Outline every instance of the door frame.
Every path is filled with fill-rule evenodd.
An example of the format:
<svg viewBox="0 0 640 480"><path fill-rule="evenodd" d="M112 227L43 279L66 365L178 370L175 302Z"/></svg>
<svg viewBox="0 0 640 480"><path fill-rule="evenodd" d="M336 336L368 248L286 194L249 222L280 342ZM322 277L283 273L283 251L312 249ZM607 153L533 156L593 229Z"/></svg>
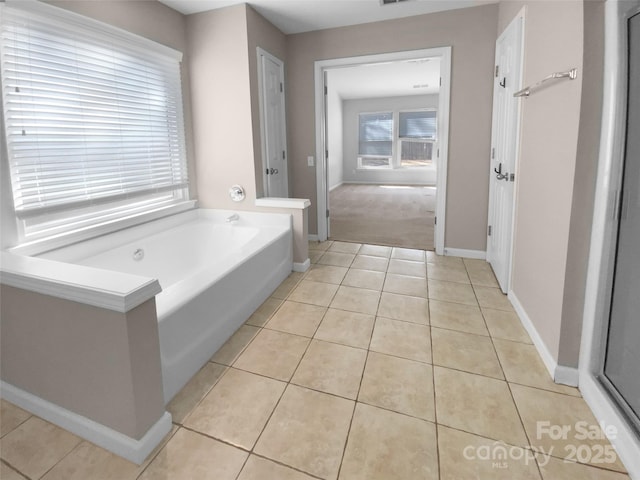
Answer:
<svg viewBox="0 0 640 480"><path fill-rule="evenodd" d="M514 174L511 220L509 236L509 245L508 258L504 260L507 265L507 276L505 283L504 294L510 291L513 268L513 259L517 201L517 189L519 181L518 168L519 164L520 154L522 99L516 100L516 124L514 128L515 135L511 139L513 150L515 157L513 167L513 172L508 172ZM496 46L503 37L506 31L514 26L516 22L520 22L520 41L519 64L519 84L514 88L517 92L522 86L524 72L525 34L525 15L526 9L523 7L504 30L500 35L496 41ZM490 157L490 172L488 210L488 225L493 225L493 206L494 196L493 181L492 160ZM495 93L494 95L494 103L492 109L492 124L491 143L492 153L496 141L497 133L495 130L496 116L495 105ZM490 247L489 234L487 230L487 241L486 260L490 263L493 256Z"/></svg>
<svg viewBox="0 0 640 480"><path fill-rule="evenodd" d="M263 58L267 58L277 64L279 68L283 86L283 92L285 87L284 62L277 57L260 47L256 47L257 57L258 79L259 110L260 126L260 135L262 162L262 166L261 173L263 181L263 195L267 198L268 186L268 180L265 171L268 167L267 142L266 132L267 124L265 117L265 108L264 103L266 99L265 95ZM288 178L288 162L286 112L285 95L281 95L281 116L283 140L283 148L285 152L285 160L287 163L287 167L284 172L287 188L287 193L289 189Z"/></svg>
<svg viewBox="0 0 640 480"><path fill-rule="evenodd" d="M626 122L627 69L626 60L628 52L626 47L628 18L640 11L640 0L636 0L632 4L609 1L605 2L605 29L603 95L603 105L599 155L594 208L587 276L578 372L580 391L597 419L617 428L616 437L609 439L623 461L632 478L640 478L640 440L605 388L597 378L602 372L604 362L615 259L615 245L617 233L617 212L623 169Z"/></svg>
<svg viewBox="0 0 640 480"><path fill-rule="evenodd" d="M441 81L438 110L439 153L436 183L436 209L435 213L437 220L434 243L436 254L444 255L446 220L446 199L450 106L451 54L451 46L433 48L349 57L317 61L314 65L315 95L315 110L316 178L317 230L318 240L323 241L327 239L328 229L327 214L327 168L325 128L326 124L324 82L325 72L330 69L350 67L361 65L417 59L432 57L440 57L440 73Z"/></svg>

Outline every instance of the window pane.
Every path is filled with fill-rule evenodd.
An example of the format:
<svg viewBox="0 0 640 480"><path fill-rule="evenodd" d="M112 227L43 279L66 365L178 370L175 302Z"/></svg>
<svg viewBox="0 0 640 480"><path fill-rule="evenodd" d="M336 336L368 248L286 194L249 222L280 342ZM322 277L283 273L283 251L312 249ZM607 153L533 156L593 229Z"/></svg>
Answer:
<svg viewBox="0 0 640 480"><path fill-rule="evenodd" d="M433 143L431 142L414 141L408 140L401 140L401 166L406 167L412 167L427 166L432 164L433 148Z"/></svg>
<svg viewBox="0 0 640 480"><path fill-rule="evenodd" d="M399 138L436 139L437 117L436 111L432 110L427 111L400 112L399 117Z"/></svg>
<svg viewBox="0 0 640 480"><path fill-rule="evenodd" d="M385 113L363 114L359 114L359 155L391 155L393 144L393 115L390 111Z"/></svg>
<svg viewBox="0 0 640 480"><path fill-rule="evenodd" d="M188 182L184 142L180 64L177 57L149 51L146 39L118 37L120 31L107 32L102 24L94 29L89 19L85 26L76 16L43 4L42 11L27 11L3 5L0 26L0 52L7 147L16 215L24 221L26 235L45 236L49 218L76 218L79 211L95 212L96 223L101 217L101 210L112 211L114 203L144 205L138 199L149 197L182 201ZM149 209L157 209L157 202L148 202ZM90 225L91 219L89 214L83 221Z"/></svg>

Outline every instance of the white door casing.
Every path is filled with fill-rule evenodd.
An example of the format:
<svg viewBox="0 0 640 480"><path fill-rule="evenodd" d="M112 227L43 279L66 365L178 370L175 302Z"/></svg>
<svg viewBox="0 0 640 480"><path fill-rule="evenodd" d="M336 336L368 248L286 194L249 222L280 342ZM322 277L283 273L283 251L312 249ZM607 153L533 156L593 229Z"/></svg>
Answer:
<svg viewBox="0 0 640 480"><path fill-rule="evenodd" d="M492 143L490 167L490 185L487 238L487 261L491 264L502 291L507 294L510 284L514 217L514 199L517 176L517 158L519 154L520 110L520 99L513 96L521 87L522 80L524 17L524 9L512 21L496 41L496 61L495 66L492 124Z"/></svg>
<svg viewBox="0 0 640 480"><path fill-rule="evenodd" d="M288 198L288 184L285 111L284 82L284 63L258 46L257 50L259 82L261 141L262 151L262 167L264 197Z"/></svg>
<svg viewBox="0 0 640 480"><path fill-rule="evenodd" d="M451 47L439 47L420 50L406 51L316 61L314 67L315 89L316 149L317 235L319 241L327 240L328 236L328 218L327 199L328 195L327 178L327 162L326 153L327 149L326 126L325 73L328 69L370 64L436 57L440 57L440 68L441 84L439 93L438 112L438 149L436 189L436 201L435 250L437 254L443 255L446 223L446 193L448 154L450 96L451 60Z"/></svg>

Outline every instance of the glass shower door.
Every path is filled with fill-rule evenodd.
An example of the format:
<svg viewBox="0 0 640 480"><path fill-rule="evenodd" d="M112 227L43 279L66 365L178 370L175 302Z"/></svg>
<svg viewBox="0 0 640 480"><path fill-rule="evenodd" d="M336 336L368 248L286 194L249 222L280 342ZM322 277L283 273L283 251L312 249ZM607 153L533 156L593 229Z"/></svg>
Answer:
<svg viewBox="0 0 640 480"><path fill-rule="evenodd" d="M604 383L609 389L613 396L635 425L640 430L640 178L640 13L629 19L629 68L627 106L627 130L620 207L616 257L604 370Z"/></svg>

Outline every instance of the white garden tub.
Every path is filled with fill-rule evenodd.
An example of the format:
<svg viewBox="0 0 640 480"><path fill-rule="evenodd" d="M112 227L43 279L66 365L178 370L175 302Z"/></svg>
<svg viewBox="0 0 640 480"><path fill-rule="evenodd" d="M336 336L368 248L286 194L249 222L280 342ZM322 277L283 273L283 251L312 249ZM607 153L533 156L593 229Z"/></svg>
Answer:
<svg viewBox="0 0 640 480"><path fill-rule="evenodd" d="M163 291L156 296L165 404L170 400L292 271L292 228L290 215L198 209L43 254L39 257L158 279ZM238 220L226 221L236 214Z"/></svg>

